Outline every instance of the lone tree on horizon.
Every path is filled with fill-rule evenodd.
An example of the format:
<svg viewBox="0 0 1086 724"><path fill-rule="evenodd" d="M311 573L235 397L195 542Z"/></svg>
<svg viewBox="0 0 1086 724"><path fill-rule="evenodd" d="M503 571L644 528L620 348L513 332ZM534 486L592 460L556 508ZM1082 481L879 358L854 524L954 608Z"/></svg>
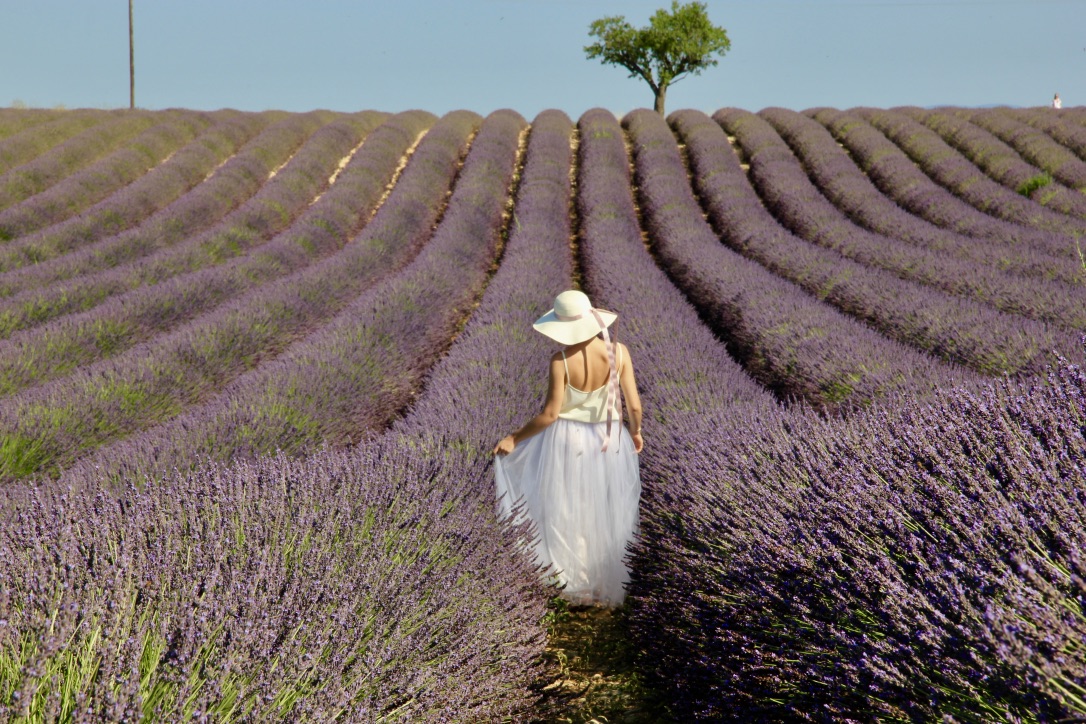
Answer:
<svg viewBox="0 0 1086 724"><path fill-rule="evenodd" d="M670 12L661 8L653 14L647 27L636 29L621 16L604 17L591 23L589 35L599 40L584 49L589 59L600 58L602 63L621 66L630 72L630 77L639 77L646 81L655 95L654 109L663 116L667 88L688 74L699 75L703 69L718 65L717 55L722 56L730 49L730 41L724 28L713 26L709 20L705 3L695 1L682 5L673 0Z"/></svg>

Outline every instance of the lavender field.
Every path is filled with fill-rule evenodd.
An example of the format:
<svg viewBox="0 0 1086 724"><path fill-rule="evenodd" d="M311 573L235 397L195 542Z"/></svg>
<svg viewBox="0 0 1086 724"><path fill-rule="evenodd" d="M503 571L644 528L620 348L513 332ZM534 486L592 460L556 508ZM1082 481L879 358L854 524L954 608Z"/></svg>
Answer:
<svg viewBox="0 0 1086 724"><path fill-rule="evenodd" d="M645 411L641 535L628 554L633 578L622 617L639 678L672 721L1086 722L1086 112L1082 109L720 109L714 112L589 111L576 120L554 109L529 120L511 110L477 113L0 110L0 717L18 722L147 721L540 722L555 670L544 654L555 595L519 548L531 531L496 521L489 449L542 404L550 342L530 328L558 292L576 285L620 317L615 329L636 360Z"/></svg>

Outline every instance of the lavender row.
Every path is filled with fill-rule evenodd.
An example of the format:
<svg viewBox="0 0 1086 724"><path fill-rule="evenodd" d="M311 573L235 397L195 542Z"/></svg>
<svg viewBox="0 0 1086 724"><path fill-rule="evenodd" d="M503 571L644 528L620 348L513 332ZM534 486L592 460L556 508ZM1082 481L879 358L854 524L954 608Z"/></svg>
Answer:
<svg viewBox="0 0 1086 724"><path fill-rule="evenodd" d="M859 108L854 111L877 128L902 149L928 176L977 209L1000 219L1065 236L1067 243L1066 247L1048 249L1053 253L1072 253L1073 243L1068 238L1086 233L1086 224L1079 220L1047 208L995 182L931 129L900 111Z"/></svg>
<svg viewBox="0 0 1086 724"><path fill-rule="evenodd" d="M45 487L14 500L5 495L0 550L0 717L44 721L383 721L388 722L499 721L523 711L529 687L539 675L544 595L536 575L514 548L519 531L498 528L490 508L464 503L477 495L478 464L418 456L410 446L389 441L347 451L325 451L299 461L282 456L181 474L174 472L158 483L118 490L92 473L74 480L72 488Z"/></svg>
<svg viewBox="0 0 1086 724"><path fill-rule="evenodd" d="M161 122L144 131L114 152L69 175L46 190L0 212L0 238L14 239L66 219L129 184L162 162L206 128L210 119L205 116L172 113L168 112L155 116Z"/></svg>
<svg viewBox="0 0 1086 724"><path fill-rule="evenodd" d="M966 298L951 296L909 281L913 279L986 300L993 299L1031 313L1046 300L1033 299L999 277L982 269L923 254L909 246L858 228L822 196L777 133L760 117L735 109L724 109L713 117L733 136L750 163L750 180L760 192L761 200L791 234L774 234L768 231L774 219L761 208L736 160L714 173L710 183L699 188L715 225L729 245L846 313L866 321L892 339L986 374L1014 374L1040 371L1051 358L1051 349L1078 352L1075 335L1000 313ZM1048 293L1053 306L1075 315L1078 308L1066 305L1060 294ZM734 213L736 195L747 196L741 206L751 214ZM956 281L962 274L970 278L969 282Z"/></svg>
<svg viewBox="0 0 1086 724"><path fill-rule="evenodd" d="M617 338L627 344L636 369L644 410L643 428L646 445L641 459L643 494L647 501L666 491L655 486L682 458L682 451L705 435L716 436L711 427L742 423L750 411L776 407L773 395L744 371L699 317L698 311L671 282L645 247L633 196L629 162L621 128L610 113L599 109L586 112L578 122L579 138L577 214L580 222L579 247L586 288L595 305L615 311L620 315L614 327Z"/></svg>
<svg viewBox="0 0 1086 724"><path fill-rule="evenodd" d="M19 109L6 108L0 110L0 143L9 137L35 126L41 126L63 117L67 111L35 108ZM0 167L0 173L4 172Z"/></svg>
<svg viewBox="0 0 1086 724"><path fill-rule="evenodd" d="M62 315L90 309L110 297L209 266L221 264L260 245L292 223L326 189L338 163L358 147L361 138L384 117L379 114L364 113L334 121L314 133L255 195L224 216L241 194L251 190L261 176L261 158L241 152L211 179L155 214L137 228L56 259L0 277L0 287L14 295L0 302L0 336L40 324ZM260 143L260 156L270 150ZM222 218L201 233L198 229Z"/></svg>
<svg viewBox="0 0 1086 724"><path fill-rule="evenodd" d="M186 197L193 188L207 187L197 199L216 198L222 211L203 222L209 224L261 188L271 171L288 158L303 140L330 119L327 111L291 115L265 129L266 117L249 117L244 125L214 126L199 139L139 180L66 221L14 241L0 252L0 272L7 272L2 278L18 278L17 270L23 267L37 265L138 226L145 221L156 221L155 212L169 214L164 226L174 229L174 238L189 229L200 227L177 215L174 203L183 208L192 204Z"/></svg>
<svg viewBox="0 0 1086 724"><path fill-rule="evenodd" d="M951 145L962 153L992 178L1006 187L1034 200L1047 208L1082 219L1086 217L1086 199L1079 193L1053 180L1051 176L1026 161L1012 148L988 131L957 115L943 111L930 111L917 108L903 108L902 112L933 129Z"/></svg>
<svg viewBox="0 0 1086 724"><path fill-rule="evenodd" d="M1046 110L1042 112L1028 110L1010 111L1012 116L1042 131L1047 134L1058 143L1071 151L1081 160L1086 161L1086 129L1083 125L1072 121L1062 114L1054 114Z"/></svg>
<svg viewBox="0 0 1086 724"><path fill-rule="evenodd" d="M503 419L527 403L526 389L540 387L539 375L527 375L519 359L500 370L490 367L493 355L524 350L506 339L488 347L481 343L496 332L508 336L511 322L528 325L543 301L568 284L569 120L554 111L540 116L533 125L510 236L501 263L475 314L444 361L435 370L423 398L396 432L343 453L324 452L296 463L262 458L257 466L266 479L291 481L291 489L329 491L328 498L307 497L301 506L276 486L255 485L247 464L219 476L230 480L228 515L217 515L217 505L191 505L205 512L174 517L168 498L144 501L143 527L160 516L189 521L189 527L225 536L220 520L245 516L247 505L277 512L289 500L287 515L267 515L247 526L265 532L283 526L281 535L261 535L263 545L250 553L259 564L244 569L232 558L225 565L234 580L249 581L260 566L272 572L247 592L276 634L289 629L300 605L312 611L303 593L313 588L350 591L353 605L367 606L374 590L384 603L368 629L385 634L380 655L368 657L369 702L345 707L351 716L375 718L387 707L387 698L372 693L384 683L412 702L389 718L415 721L468 716L488 721L522 712L535 696L529 689L539 675L544 591L494 523L487 458L452 442L472 422L480 432L466 437L491 439L495 433L478 422L489 414ZM327 540L351 539L357 522L337 515L349 506L368 527L370 540L390 540L392 552L358 546L336 575L306 578L296 585L275 563L291 535L321 535L322 527L313 528L313 511L335 504L338 512ZM338 681L355 675L341 663L367 642L357 626L334 630L332 639L347 652L338 663L312 647L292 645L283 658L282 674L260 686L288 688L292 678L313 667L302 657L313 653L319 680ZM231 661L231 671L249 672L276 655L275 634L263 641L231 626L231 645L211 658L211 672ZM319 720L332 718L333 707L355 695L324 684L299 692L297 705L281 711L252 708L254 718L275 720L305 714ZM523 378L526 387L509 386L511 411L485 393L485 403L452 424L441 416L464 409L464 385L479 377L480 361L490 384L501 384L506 372ZM168 555L170 566L149 565L142 551L128 566L140 570L139 580L192 580L202 563ZM207 598L218 608L209 620L242 621L250 615L242 596L224 586ZM73 599L91 598L89 578L108 591L107 600L125 602L123 587L98 581L81 561L74 562L81 576ZM203 472L163 482L146 490L209 492ZM444 455L419 455L416 432L450 436ZM420 549L440 552L436 572L408 564ZM38 587L46 587L67 568L32 565ZM416 620L451 622L406 636L396 620L412 622ZM124 705L136 707L153 684L125 689ZM161 666L180 668L179 680L194 675L193 660L163 660ZM185 617L186 641L211 632L196 619ZM127 628L103 640L152 637L152 631ZM148 599L144 605L164 617L174 607L170 600ZM45 638L24 615L20 624L34 642ZM286 589L289 596L264 598L263 589ZM201 706L217 706L217 694L200 695ZM350 506L335 503L335 495L349 491ZM447 408L442 400L454 391L459 403ZM85 544L86 532L75 531L72 542ZM50 548L68 552L72 547L49 541ZM238 690L239 700L247 701L252 687ZM444 576L445 560L453 561L455 572ZM353 609L345 609L345 621L357 621ZM80 519L100 520L94 513L80 512ZM420 600L432 602L417 615ZM304 482L286 470L304 472ZM76 488L96 487L81 480ZM99 699L92 687L85 697Z"/></svg>
<svg viewBox="0 0 1086 724"><path fill-rule="evenodd" d="M635 367L644 410L642 430L646 444L639 458L642 487L640 530L630 563L632 582L626 604L628 613L644 620L656 615L668 620L682 612L668 610L669 585L684 592L690 565L672 568L649 581L644 577L658 554L654 549L658 515L681 526L685 514L681 511L688 494L714 467L699 468L687 465L690 450L716 449L716 444L743 429L759 429L762 416L781 417L773 396L729 357L728 350L699 318L699 314L656 263L644 244L633 195L629 161L621 129L610 112L598 109L584 113L579 122L577 217L580 223L578 243L586 290L595 305L618 312L614 334L628 346ZM671 663L658 654L673 651L672 647L652 642L641 668L658 675L659 692L675 691L666 681ZM650 562L639 561L639 551L647 551Z"/></svg>
<svg viewBox="0 0 1086 724"><path fill-rule="evenodd" d="M8 394L71 372L78 367L115 356L193 320L186 331L227 345L218 364L230 368L239 355L256 354L256 342L281 344L266 328L259 334L249 333L229 342L214 328L219 321L203 322L199 317L212 313L218 305L255 294L253 303L259 309L271 292L263 289L268 283L294 275L313 264L340 252L377 206L409 146L431 120L425 113L410 113L392 122L387 131L378 134L348 169L341 186L308 208L299 221L251 254L192 273L180 274L117 296L91 310L24 331L0 343L0 393ZM328 277L328 297L320 303L331 310L372 277L404 261L390 251L377 263L369 262L345 280L346 268ZM316 307L299 316L283 315L274 323L278 333L290 338L292 328L304 328L309 314L318 313ZM217 348L206 340L203 356ZM197 251L204 255L215 247L201 245ZM312 282L295 277L289 284L308 284ZM125 276L111 275L124 286ZM267 312L257 312L256 320Z"/></svg>
<svg viewBox="0 0 1086 724"><path fill-rule="evenodd" d="M131 141L132 137L155 124L162 114L143 111L129 111L112 115L104 122L90 127L80 124L81 132L71 136L30 161L8 170L0 176L0 211L46 189L84 166ZM10 237L0 235L0 240L6 240Z"/></svg>
<svg viewBox="0 0 1086 724"><path fill-rule="evenodd" d="M941 228L904 210L880 190L837 142L827 129L811 118L789 110L774 108L761 110L758 115L772 126L796 155L814 186L853 222L871 231L921 249L919 258L938 259L941 266L961 266L963 262L979 267L974 272L994 280L995 284L1024 284L1044 288L1042 281L1047 277L1074 274L1064 259L1040 255L1025 248L1025 244L1003 247L998 254L993 254L995 244ZM1057 284L1051 288L1064 294L1071 285ZM885 138L868 126L868 130L888 144ZM1022 281L1021 277L1035 277L1038 281ZM890 242L893 246L902 247L902 243ZM916 166L904 159L914 171Z"/></svg>
<svg viewBox="0 0 1086 724"><path fill-rule="evenodd" d="M471 133L477 126L477 115L464 112L452 114L430 133L395 190L360 236L341 253L265 286L117 357L80 368L70 376L8 398L0 408L0 425L10 443L0 450L0 479L9 480L41 470L51 474L98 446L169 419L215 394L244 373L269 361L337 314L342 316L359 294L408 262L430 234ZM355 199L340 194L336 204L328 204L305 225L326 235L328 249L344 244L352 225L364 220L354 210ZM232 404L229 391L221 398Z"/></svg>
<svg viewBox="0 0 1086 724"><path fill-rule="evenodd" d="M301 453L325 444L341 446L380 430L410 401L427 370L436 360L481 291L500 242L504 213L524 120L511 111L497 111L484 120L433 237L402 271L375 284L345 307L332 320L274 360L235 380L219 395L167 423L104 449L71 469L73 475L96 469L113 478L155 477L172 468L192 469L207 459L228 460L275 452ZM422 145L404 175L363 235L372 251L385 255L384 246L406 236L406 246L416 248L429 237L439 206L434 200L400 192L413 166L426 170L432 163L422 157ZM324 294L330 265L306 292L307 298ZM457 111L452 118L475 125L475 115ZM236 322L242 330L250 325L251 312ZM436 125L422 144L440 130Z"/></svg>
<svg viewBox="0 0 1086 724"><path fill-rule="evenodd" d="M1047 134L1016 118L1006 109L987 109L976 111L959 110L959 115L992 134L1011 147L1027 162L1049 174L1058 182L1078 191L1086 190L1086 162L1079 158L1070 150L1056 142Z"/></svg>
<svg viewBox="0 0 1086 724"><path fill-rule="evenodd" d="M530 331L532 322L548 310L555 295L571 287L573 271L570 249L571 139L573 127L569 118L560 111L544 111L532 122L509 233L497 271L489 282L481 302L450 349L430 374L424 391L413 403L410 413L393 424L392 433L417 441L438 440L434 455L449 449L487 458L494 441L535 413L546 392L547 363L555 344ZM493 495L490 487L477 491L478 496Z"/></svg>
<svg viewBox="0 0 1086 724"><path fill-rule="evenodd" d="M783 397L798 397L823 407L861 405L894 390L905 389L923 395L938 383L960 378L958 371L914 350L891 341L724 245L703 217L673 137L663 120L632 112L624 123L634 137L637 175L642 211L659 261L719 335L725 338L749 372ZM713 219L725 239L750 253L753 246L767 248L779 245L810 247L778 227L753 195L721 130L709 135L712 150L693 152L700 140L695 133L685 133L683 119L704 124L708 119L702 114L684 114L677 123L691 152L692 176L706 198L730 196L731 209L727 219ZM843 275L819 289L822 298L835 290ZM714 193L702 188L703 183L718 181L721 188Z"/></svg>
<svg viewBox="0 0 1086 724"><path fill-rule="evenodd" d="M993 264L1018 274L1042 278L1050 278L1072 283L1082 283L1082 270L1069 263L1069 251L1073 245L1067 237L1016 223L984 213L933 181L904 151L856 113L821 109L812 112L813 117L825 126L846 149L880 190L907 211L951 232L976 237L985 241L976 245L978 253L989 255ZM963 245L957 248L963 251L968 247Z"/></svg>
<svg viewBox="0 0 1086 724"><path fill-rule="evenodd" d="M29 162L74 136L92 127L106 122L116 116L118 112L107 113L103 111L81 110L51 118L41 117L42 122L0 140L0 178L4 178L9 171Z"/></svg>
<svg viewBox="0 0 1086 724"><path fill-rule="evenodd" d="M767 721L940 721L1069 721L1086 713L1080 693L1086 685L1086 620L1081 603L1086 593L1086 419L1086 379L1078 367L1061 365L1045 380L1001 383L978 393L949 390L930 403L904 398L841 422L802 416L774 424L770 419L737 435L686 449L683 475L673 480L682 502L660 501L658 511L644 517L629 599L631 628L649 682L668 692L679 720L726 718Z"/></svg>
<svg viewBox="0 0 1086 724"><path fill-rule="evenodd" d="M384 438L412 448L412 458L441 461L442 468L457 472L460 483L455 504L478 511L490 525L494 523L493 475L489 452L494 441L538 411L546 390L546 365L555 344L531 331L531 323L547 309L556 294L570 287L574 269L570 247L571 151L571 120L559 111L544 111L532 122L508 238L498 267L464 329L428 377L426 386L405 417L398 420ZM538 692L523 685L538 685L545 639L542 614L546 600L557 592L539 586L507 602L525 614L496 628L505 644L525 652L535 645L530 678L524 677L521 690L505 693L506 704L528 714ZM465 583L509 579L510 560L500 556ZM485 687L494 674L479 670L475 686Z"/></svg>
<svg viewBox="0 0 1086 724"><path fill-rule="evenodd" d="M769 250L779 268L801 269L813 278L819 264L834 276L843 273L839 254L871 269L857 268L845 263L849 279L826 298L831 299L845 288L855 284L859 313L892 336L902 332L910 341L930 337L929 348L951 349L938 337L956 333L940 324L960 328L963 337L988 338L986 358L1016 334L1036 341L1042 354L1054 348L1069 356L1078 352L1077 337L1012 317L992 314L984 305L1012 314L1061 325L1067 329L1086 330L1086 287L1011 276L994 269L938 252L923 250L890 236L877 235L857 226L822 194L832 194L838 205L878 207L868 196L880 196L872 187L867 194L851 192L866 183L861 174L841 173L840 169L855 168L820 125L797 114L771 109L758 116L734 109L718 114L743 149L749 149L750 178L768 208L785 227L807 241L837 253L801 250L802 259L782 249ZM1036 351L1004 351L1016 361L993 368L981 364L981 370L1011 373L1037 366ZM887 228L904 231L912 218L904 214ZM914 286L911 282L918 282L964 299L949 298ZM772 126L781 129L801 158L797 159ZM977 367L975 362L964 356L957 361ZM909 316L910 321L891 320L899 315ZM853 178L854 184L842 183L842 178ZM914 324L923 329L904 331Z"/></svg>

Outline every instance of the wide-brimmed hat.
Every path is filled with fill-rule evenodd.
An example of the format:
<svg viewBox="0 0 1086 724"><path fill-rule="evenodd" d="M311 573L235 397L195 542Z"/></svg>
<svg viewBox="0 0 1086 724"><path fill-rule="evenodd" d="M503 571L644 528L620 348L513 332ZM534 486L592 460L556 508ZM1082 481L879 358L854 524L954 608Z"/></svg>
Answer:
<svg viewBox="0 0 1086 724"><path fill-rule="evenodd" d="M616 313L605 310L593 308L589 299L584 293L576 290L568 290L558 295L551 310L536 320L533 326L537 331L558 342L567 345L573 345L592 338L614 322L617 317Z"/></svg>

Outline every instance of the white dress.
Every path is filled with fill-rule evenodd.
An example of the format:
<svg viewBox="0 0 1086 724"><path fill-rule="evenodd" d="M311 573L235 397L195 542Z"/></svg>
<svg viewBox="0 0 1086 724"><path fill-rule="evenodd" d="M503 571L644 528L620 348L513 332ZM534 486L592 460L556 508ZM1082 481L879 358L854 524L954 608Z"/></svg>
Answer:
<svg viewBox="0 0 1086 724"><path fill-rule="evenodd" d="M518 444L512 453L495 459L495 477L499 517L510 518L516 505L520 503L519 516L527 516L535 524L536 536L530 545L537 561L563 586L562 597L576 604L615 606L622 604L629 575L625 560L628 545L638 532L638 506L641 488L637 457L630 434L621 423L621 414L617 414L606 453L602 449L606 434L607 384L588 393L566 384L564 404L557 421L540 433Z"/></svg>

